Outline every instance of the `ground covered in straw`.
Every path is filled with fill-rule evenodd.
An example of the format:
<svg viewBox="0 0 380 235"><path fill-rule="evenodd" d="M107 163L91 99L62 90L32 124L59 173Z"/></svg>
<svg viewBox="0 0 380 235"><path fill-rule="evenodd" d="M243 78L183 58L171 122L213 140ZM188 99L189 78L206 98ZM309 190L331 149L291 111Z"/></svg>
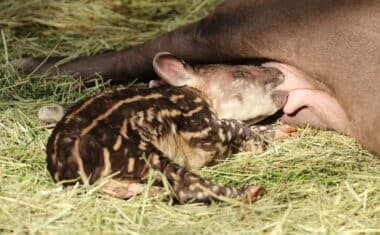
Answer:
<svg viewBox="0 0 380 235"><path fill-rule="evenodd" d="M272 144L267 151L261 154L238 154L219 165L202 169L199 173L218 182L239 186L251 184L264 184L268 190L266 196L252 206L231 202L213 203L209 206L199 204L173 205L164 201L148 199L144 194L127 201L112 199L98 192L97 187L78 187L62 190L53 183L46 169L44 147L49 133L36 118L36 112L41 106L56 103L71 102L96 93L110 86L100 81L95 86L78 88L69 76L53 77L17 74L8 62L23 56L37 56L60 55L72 57L91 54L104 50L122 48L140 43L157 35L204 16L220 0L73 0L51 1L31 0L27 1L1 0L0 5L0 227L0 233L14 233L87 234L100 233L167 234L211 233L232 234L270 233L274 234L289 233L316 233L320 234L341 233L380 233L380 161L361 148L351 139L333 132L302 129L300 137L281 143Z"/></svg>

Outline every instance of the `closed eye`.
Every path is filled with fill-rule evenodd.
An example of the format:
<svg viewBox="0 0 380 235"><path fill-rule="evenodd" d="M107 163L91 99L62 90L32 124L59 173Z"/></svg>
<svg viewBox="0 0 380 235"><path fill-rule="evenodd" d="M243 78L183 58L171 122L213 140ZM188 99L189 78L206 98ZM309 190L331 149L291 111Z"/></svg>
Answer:
<svg viewBox="0 0 380 235"><path fill-rule="evenodd" d="M247 78L251 77L251 73L249 71L241 70L236 70L238 71L233 71L232 74L234 78L238 79L243 78Z"/></svg>

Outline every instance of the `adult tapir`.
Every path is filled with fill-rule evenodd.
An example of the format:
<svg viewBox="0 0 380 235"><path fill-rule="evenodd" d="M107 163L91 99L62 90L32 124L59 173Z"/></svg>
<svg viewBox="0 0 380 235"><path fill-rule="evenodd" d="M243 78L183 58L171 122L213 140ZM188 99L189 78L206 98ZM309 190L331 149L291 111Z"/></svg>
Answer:
<svg viewBox="0 0 380 235"><path fill-rule="evenodd" d="M76 73L83 78L88 78L97 73L114 80L126 81L131 78L152 73L151 59L158 51L169 51L191 63L236 63L258 58L273 61L263 65L279 68L285 75L285 81L278 89L289 90L289 95L282 119L287 123L306 124L321 128L330 128L351 135L371 151L380 154L380 84L380 0L359 1L355 0L225 0L213 13L198 22L184 26L138 46L117 52L109 52L93 56L81 57L55 68L61 72ZM21 69L27 72L33 70L43 59L21 59ZM60 58L49 58L37 71L46 71Z"/></svg>

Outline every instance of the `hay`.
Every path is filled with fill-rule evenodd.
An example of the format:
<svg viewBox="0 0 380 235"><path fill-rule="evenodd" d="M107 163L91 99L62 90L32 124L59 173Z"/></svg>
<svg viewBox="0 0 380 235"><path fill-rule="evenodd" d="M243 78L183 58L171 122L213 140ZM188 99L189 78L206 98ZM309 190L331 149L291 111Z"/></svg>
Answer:
<svg viewBox="0 0 380 235"><path fill-rule="evenodd" d="M174 206L159 200L151 200L142 195L127 201L112 199L98 192L96 186L78 186L71 189L62 189L53 183L46 169L44 147L49 134L36 119L36 111L43 105L61 102L71 102L95 93L110 85L100 80L95 86L75 88L71 76L48 77L44 76L30 76L17 74L9 64L10 60L19 58L23 55L43 56L50 55L76 56L93 54L102 50L117 49L138 44L156 35L197 19L206 14L220 0L160 0L105 0L47 1L35 0L25 1L1 0L0 5L0 23L1 29L0 54L0 233L87 234L111 233L150 234L231 233L240 234L265 233L277 234L288 233L302 234L309 233L327 234L334 233L380 233L380 165L378 160L361 148L351 139L333 132L302 129L300 137L283 143L275 143L264 153L255 155L241 153L216 166L202 169L199 173L218 182L239 186L261 183L267 187L269 193L254 205L242 205L238 203L214 203L209 206L195 204Z"/></svg>

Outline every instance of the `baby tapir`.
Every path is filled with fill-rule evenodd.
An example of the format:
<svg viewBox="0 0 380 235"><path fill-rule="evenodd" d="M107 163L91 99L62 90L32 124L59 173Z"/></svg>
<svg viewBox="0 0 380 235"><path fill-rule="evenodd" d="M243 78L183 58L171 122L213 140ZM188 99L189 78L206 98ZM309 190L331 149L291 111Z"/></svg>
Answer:
<svg viewBox="0 0 380 235"><path fill-rule="evenodd" d="M91 184L100 178L115 174L113 179L126 184L107 185L116 197L129 197L141 191L140 184L147 180L150 169L161 171L174 190L176 198L181 202L197 201L204 202L220 198L234 198L248 202L254 201L263 191L262 186L250 186L240 189L219 185L194 174L190 170L202 167L226 156L231 146L249 145L258 140L248 126L244 125L240 120L254 119L258 120L273 114L286 103L287 93L275 93L274 90L283 80L282 74L276 69L250 66L209 65L193 67L167 53L158 53L153 62L155 71L168 85L161 85L153 88L135 87L106 92L82 101L72 106L57 124L48 141L47 148L47 159L48 169L56 182L61 181L66 185L78 181ZM161 179L155 179L159 185Z"/></svg>

